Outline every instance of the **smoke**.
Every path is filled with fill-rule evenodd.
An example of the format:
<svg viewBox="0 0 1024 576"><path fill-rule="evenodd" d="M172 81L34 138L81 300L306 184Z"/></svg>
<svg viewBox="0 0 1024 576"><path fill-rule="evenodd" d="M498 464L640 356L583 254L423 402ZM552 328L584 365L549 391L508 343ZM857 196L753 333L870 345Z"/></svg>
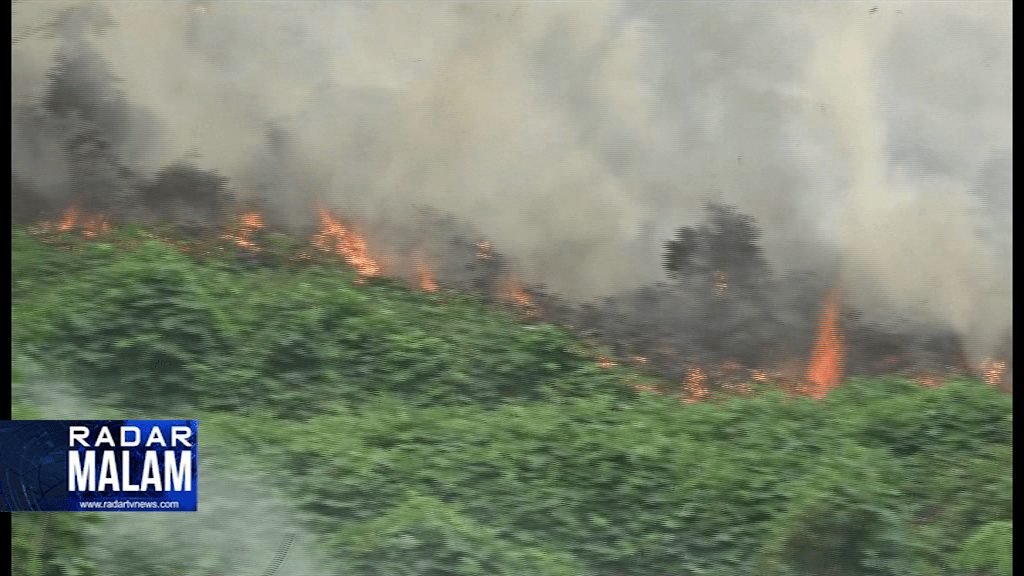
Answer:
<svg viewBox="0 0 1024 576"><path fill-rule="evenodd" d="M696 224L706 200L727 203L758 219L766 256L777 271L810 268L829 274L838 267L846 300L884 320L896 313L960 330L976 353L989 352L1010 328L1012 269L1011 8L1009 3L578 3L316 3L169 3L103 3L113 25L89 36L89 44L114 72L130 104L153 115L146 128L122 134L118 149L133 150L132 167L146 174L185 157L228 176L241 197L260 198L294 227L309 221L317 199L362 222L375 245L403 244L401 221L426 204L470 222L517 262L523 276L576 299L626 291L661 279L661 245L679 226ZM59 12L59 3L16 4L12 96L17 106L40 98L63 37L18 36ZM59 188L62 158L40 129L15 127L12 157L18 174L33 184Z"/></svg>
<svg viewBox="0 0 1024 576"><path fill-rule="evenodd" d="M271 478L228 472L217 456L204 454L201 477L199 510L193 513L108 514L94 530L95 543L90 548L96 564L109 576L131 576L139 574L165 574L185 576L202 576L222 574L259 576L272 573L276 576L313 576L335 573L316 550L315 539L300 528L295 513L282 497L267 488L275 481Z"/></svg>
<svg viewBox="0 0 1024 576"><path fill-rule="evenodd" d="M942 320L965 336L968 353L976 357L997 347L1010 328L1012 268L1004 248L1012 235L1012 221L987 243L979 231L978 207L986 198L970 192L985 166L1011 147L1008 138L984 141L978 136L997 136L1010 113L1001 118L993 114L999 91L1009 99L1009 80L990 73L973 74L985 87L952 87L965 79L944 78L952 69L962 73L967 65L991 65L999 50L991 39L973 52L981 61L963 57L953 47L921 55L919 47L899 34L931 35L957 45L985 29L1002 35L999 40L1008 40L1009 28L995 25L999 11L987 5L988 14L983 9L967 18L939 11L930 18L930 30L922 31L920 26L904 31L897 17L870 19L849 9L835 11L836 20L823 27L809 67L810 86L828 103L830 119L821 127L831 132L847 175L840 202L843 221L838 230L843 280L859 309L884 313L894 309L916 312L923 318ZM932 84L934 93L925 93L905 76L942 66L948 67L942 78L921 79ZM895 88L902 88L916 99L911 103L896 98ZM987 189L981 194L1004 195L1009 203L1011 191L1008 186L1004 190ZM923 119L919 108L934 115Z"/></svg>
<svg viewBox="0 0 1024 576"><path fill-rule="evenodd" d="M104 514L100 522L89 527L88 550L100 573L109 576L132 576L140 574L162 574L179 576L240 575L312 576L337 573L319 549L316 538L302 527L297 511L281 491L280 474L268 473L275 468L267 459L251 454L250 449L231 446L231 434L217 434L201 422L199 505L195 513L172 513ZM95 400L100 396L92 389L87 399L71 382L48 375L39 363L22 354L14 359L23 380L11 388L18 408L28 407L49 419L117 419L119 412L111 403ZM178 416L163 414L137 414L138 418L169 418Z"/></svg>

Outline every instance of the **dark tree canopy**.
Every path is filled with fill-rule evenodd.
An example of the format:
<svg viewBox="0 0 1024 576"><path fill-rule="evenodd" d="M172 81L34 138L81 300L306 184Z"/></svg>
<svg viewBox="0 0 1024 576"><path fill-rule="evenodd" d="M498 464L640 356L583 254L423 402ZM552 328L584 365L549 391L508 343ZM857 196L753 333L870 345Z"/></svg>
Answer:
<svg viewBox="0 0 1024 576"><path fill-rule="evenodd" d="M158 172L153 180L139 187L139 198L143 208L147 214L160 215L161 219L167 220L172 223L193 227L206 228L219 224L225 216L233 199L227 188L227 178L215 172L203 170L187 164L178 163L167 167Z"/></svg>
<svg viewBox="0 0 1024 576"><path fill-rule="evenodd" d="M765 277L769 270L758 242L761 234L753 218L740 213L733 207L710 203L706 207L708 217L707 222L696 227L683 227L678 230L674 238L666 243L663 264L670 276L677 279L692 277L714 279L716 274L724 274L730 284L752 284Z"/></svg>

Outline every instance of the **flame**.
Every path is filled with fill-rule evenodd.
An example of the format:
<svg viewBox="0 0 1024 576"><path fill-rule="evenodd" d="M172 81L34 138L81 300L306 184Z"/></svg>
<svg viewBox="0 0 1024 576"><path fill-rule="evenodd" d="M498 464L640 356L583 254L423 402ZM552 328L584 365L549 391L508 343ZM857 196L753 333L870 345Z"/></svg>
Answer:
<svg viewBox="0 0 1024 576"><path fill-rule="evenodd" d="M438 286L431 270L421 259L417 259L416 265L419 281L419 288L427 292L434 292L438 290Z"/></svg>
<svg viewBox="0 0 1024 576"><path fill-rule="evenodd" d="M614 367L618 365L618 363L608 358L602 356L597 359L597 367L604 369L609 369Z"/></svg>
<svg viewBox="0 0 1024 576"><path fill-rule="evenodd" d="M239 222L235 230L222 235L223 238L231 241L241 248L255 252L260 250L253 240L253 237L257 231L263 228L263 218L258 212L252 211L242 214L239 219Z"/></svg>
<svg viewBox="0 0 1024 576"><path fill-rule="evenodd" d="M56 226L57 231L62 232L66 232L70 231L76 227L80 215L80 211L75 205L71 205L64 213Z"/></svg>
<svg viewBox="0 0 1024 576"><path fill-rule="evenodd" d="M506 281L502 295L504 299L512 303L518 307L525 309L532 312L534 308L534 304L522 286L518 279L514 276L510 276Z"/></svg>
<svg viewBox="0 0 1024 576"><path fill-rule="evenodd" d="M750 394L753 390L752 384L748 382L727 382L722 385L724 390L733 394L744 395Z"/></svg>
<svg viewBox="0 0 1024 576"><path fill-rule="evenodd" d="M727 278L727 274L722 271L716 271L714 275L714 283L713 290L716 296L723 297L728 287Z"/></svg>
<svg viewBox="0 0 1024 576"><path fill-rule="evenodd" d="M78 230L84 238L92 239L111 230L111 225L108 219L103 214L85 214L74 204L71 204L56 222L43 221L35 227L35 231L42 233L56 232L61 233L66 233Z"/></svg>
<svg viewBox="0 0 1024 576"><path fill-rule="evenodd" d="M646 365L649 361L647 357L642 356L638 355L633 355L631 359L635 365L640 366Z"/></svg>
<svg viewBox="0 0 1024 576"><path fill-rule="evenodd" d="M755 369L751 371L751 377L754 381L761 382L765 382L768 378L767 371L763 369Z"/></svg>
<svg viewBox="0 0 1024 576"><path fill-rule="evenodd" d="M1001 383L1006 367L1006 362L992 359L987 359L981 363L980 369L982 376L986 383L992 386L997 386Z"/></svg>
<svg viewBox="0 0 1024 576"><path fill-rule="evenodd" d="M631 385L634 389L640 392L652 392L658 394L662 394L663 390L659 386L638 383Z"/></svg>
<svg viewBox="0 0 1024 576"><path fill-rule="evenodd" d="M925 374L916 376L914 379L915 382L922 386L930 388L938 387L942 385L943 381L941 377Z"/></svg>
<svg viewBox="0 0 1024 576"><path fill-rule="evenodd" d="M362 281L366 278L380 276L382 272L380 263L369 255L366 240L356 232L345 227L325 209L319 209L320 229L313 239L313 245L319 250L336 254L342 257L348 264L354 268Z"/></svg>
<svg viewBox="0 0 1024 576"><path fill-rule="evenodd" d="M697 402L705 398L710 392L706 385L707 381L707 376L703 369L699 367L689 368L686 377L684 387L684 400L688 403L692 403Z"/></svg>
<svg viewBox="0 0 1024 576"><path fill-rule="evenodd" d="M492 258L491 247L491 242L483 240L476 243L477 251L476 255L478 259L484 260L488 260Z"/></svg>
<svg viewBox="0 0 1024 576"><path fill-rule="evenodd" d="M111 227L109 221L101 214L85 217L81 223L82 235L86 238L91 239L97 237L99 234L109 232Z"/></svg>
<svg viewBox="0 0 1024 576"><path fill-rule="evenodd" d="M826 297L815 344L806 374L807 383L805 393L816 399L820 399L839 384L841 378L844 358L844 345L839 327L840 296L838 290L834 290Z"/></svg>

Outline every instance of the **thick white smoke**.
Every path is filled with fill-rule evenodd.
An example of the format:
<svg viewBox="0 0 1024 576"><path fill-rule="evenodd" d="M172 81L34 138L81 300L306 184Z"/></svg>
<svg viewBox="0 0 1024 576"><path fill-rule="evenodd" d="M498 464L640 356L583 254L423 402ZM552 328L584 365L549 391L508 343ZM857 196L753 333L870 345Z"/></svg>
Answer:
<svg viewBox="0 0 1024 576"><path fill-rule="evenodd" d="M1007 331L1010 315L1011 171L1011 4L970 1L938 3L452 3L108 3L114 25L92 40L117 73L131 102L155 114L162 129L137 163L149 171L194 152L201 166L222 170L242 194L261 195L302 215L317 197L366 222L395 218L416 205L433 205L470 221L520 262L526 278L578 297L593 297L658 280L662 240L701 217L700 205L709 199L730 203L759 220L768 257L777 268L840 267L847 296L883 317L897 311L957 327L983 352ZM57 41L33 34L16 42L12 58L15 101L40 95ZM51 2L15 5L15 33L44 21L61 7ZM14 138L15 169L27 177L48 173L29 163ZM266 138L271 127L281 136L273 145Z"/></svg>

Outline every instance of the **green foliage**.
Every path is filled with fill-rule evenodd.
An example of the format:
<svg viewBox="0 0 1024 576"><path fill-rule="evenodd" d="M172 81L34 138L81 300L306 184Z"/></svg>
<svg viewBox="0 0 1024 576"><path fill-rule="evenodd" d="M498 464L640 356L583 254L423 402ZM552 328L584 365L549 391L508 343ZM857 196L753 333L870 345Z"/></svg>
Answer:
<svg viewBox="0 0 1024 576"><path fill-rule="evenodd" d="M375 394L396 394L415 404L478 402L492 406L512 398L533 399L554 395L575 396L617 382L619 378L594 367L594 352L583 349L565 330L548 325L522 325L509 315L489 312L476 300L451 294L422 294L383 280L357 287L352 274L338 265L285 266L280 255L286 243L277 237L265 266L253 266L250 259L234 258L224 247L204 249L223 255L192 258L170 244L138 234L106 244L71 243L60 251L15 232L15 289L14 337L25 348L47 349L66 371L90 380L93 394L99 391L134 406L198 405L225 410L270 406L287 415L302 415L314 408L311 399L358 403Z"/></svg>
<svg viewBox="0 0 1024 576"><path fill-rule="evenodd" d="M950 573L950 556L933 542L962 542L972 524L964 514L944 514L921 520L915 513L940 506L973 508L982 516L994 513L980 508L974 494L958 494L959 504L948 503L946 492L921 483L916 467L935 467L937 463L906 459L874 438L859 439L861 406L838 399L823 404L774 394L685 407L656 397L625 401L599 393L557 405L549 403L510 405L488 410L476 406L415 408L388 399L356 409L344 408L273 434L282 468L295 471L293 489L316 532L347 534L391 515L412 493L428 495L494 531L499 539L529 548L543 545L569 555L586 568L583 573L653 575L676 572L684 574L886 575ZM992 450L978 460L990 463L967 475L973 485L997 483L1008 476L1002 454ZM922 390L920 400L943 409L956 421L955 404L942 402L960 396L938 390ZM1003 398L984 386L964 388L970 398ZM353 554L344 537L331 549L342 559ZM872 381L860 381L853 387L868 387ZM1009 502L1011 486L1000 498ZM973 419L965 414L956 425Z"/></svg>
<svg viewBox="0 0 1024 576"><path fill-rule="evenodd" d="M353 273L326 258L301 265L286 257L290 246L281 238L256 261L215 243L189 254L130 230L96 245L65 239L53 247L15 231L12 325L16 351L84 383L91 397L104 394L132 411L186 412L204 420L204 434L283 474L284 489L344 574L452 575L490 574L684 576L941 575L1010 573L1009 534L998 521L1012 517L1012 398L971 380L932 389L888 378L852 380L820 402L763 389L750 398L722 397L690 406L651 394L634 394L624 382L640 378L627 368L599 369L594 352L556 326L524 322L463 295L415 292L386 279L357 285ZM42 516L18 517L17 568L27 575L86 573L79 531L70 525L48 564L34 561Z"/></svg>
<svg viewBox="0 0 1024 576"><path fill-rule="evenodd" d="M897 463L884 451L848 444L815 462L812 470L798 482L786 511L775 519L765 551L765 574L812 576L819 574L859 576L913 574L916 543L910 531L910 512L897 486L890 481L900 471Z"/></svg>
<svg viewBox="0 0 1024 576"><path fill-rule="evenodd" d="M997 521L986 524L973 533L965 542L961 551L956 558L957 564L964 569L970 570L972 574L998 576L1010 576L1012 572L1012 521Z"/></svg>
<svg viewBox="0 0 1024 576"><path fill-rule="evenodd" d="M12 515L12 573L16 576L92 576L102 574L87 556L88 545L84 535L87 524L98 522L98 516L89 514L38 513L17 513Z"/></svg>
<svg viewBox="0 0 1024 576"><path fill-rule="evenodd" d="M543 576L572 576L580 574L580 568L569 555L550 552L538 548L517 545L504 539L498 530L479 524L450 505L438 499L413 494L382 516L362 523L355 523L336 534L331 543L348 552L346 572L356 574L388 574L398 576L440 576L447 575L470 576L518 576L524 574Z"/></svg>

